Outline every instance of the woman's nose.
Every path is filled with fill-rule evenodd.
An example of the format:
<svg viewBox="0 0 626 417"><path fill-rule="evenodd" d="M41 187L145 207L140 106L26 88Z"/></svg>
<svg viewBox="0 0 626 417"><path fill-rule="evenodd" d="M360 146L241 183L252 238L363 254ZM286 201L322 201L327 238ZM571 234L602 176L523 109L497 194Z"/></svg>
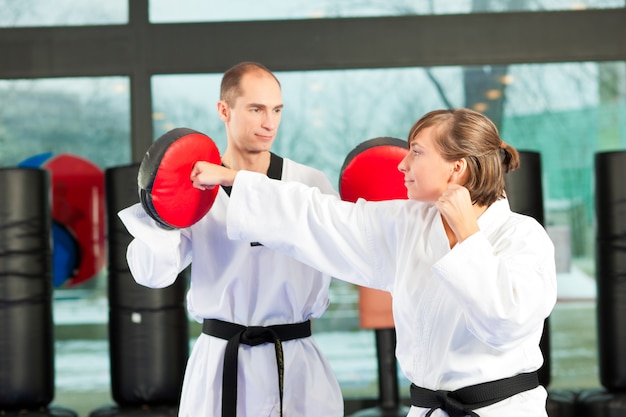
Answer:
<svg viewBox="0 0 626 417"><path fill-rule="evenodd" d="M404 173L405 172L407 171L406 166L406 160L408 156L408 153L400 162L397 167L399 171Z"/></svg>

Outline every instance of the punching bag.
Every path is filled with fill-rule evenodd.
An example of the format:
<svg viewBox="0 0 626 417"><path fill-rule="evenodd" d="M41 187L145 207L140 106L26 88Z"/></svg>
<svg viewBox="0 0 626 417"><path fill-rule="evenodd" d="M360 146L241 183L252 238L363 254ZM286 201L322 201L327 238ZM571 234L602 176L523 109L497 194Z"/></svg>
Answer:
<svg viewBox="0 0 626 417"><path fill-rule="evenodd" d="M596 239L596 271L599 374L602 385L609 390L626 390L626 188L624 182L624 168L626 164L626 151L598 153L595 156L595 199L597 232Z"/></svg>
<svg viewBox="0 0 626 417"><path fill-rule="evenodd" d="M398 169L398 165L408 152L407 141L389 137L381 137L364 141L348 154L341 169L339 190L342 200L354 202L360 198L370 201L377 201L408 198L402 174ZM361 328L375 329L378 367L379 407L358 411L353 417L404 416L409 410L399 404L397 368L395 353L396 338L391 296L388 292L359 286L359 315Z"/></svg>
<svg viewBox="0 0 626 417"><path fill-rule="evenodd" d="M567 390L551 390L548 394L546 405L546 410L549 417L574 417L576 416L578 392ZM589 414L582 414L585 416L589 416Z"/></svg>
<svg viewBox="0 0 626 417"><path fill-rule="evenodd" d="M52 211L53 264L53 283L55 287L78 285L94 277L104 267L105 257L104 212L104 175L103 170L87 159L75 155L63 153L56 155L48 153L33 156L21 162L19 167L39 167L50 172L50 187Z"/></svg>
<svg viewBox="0 0 626 417"><path fill-rule="evenodd" d="M612 391L604 389L589 389L581 392L577 398L576 407L576 412L575 416L594 417L626 417L626 393L617 391Z"/></svg>
<svg viewBox="0 0 626 417"><path fill-rule="evenodd" d="M107 169L105 173L106 203L108 225L109 313L109 332L112 397L120 406L129 407L171 406L175 410L179 402L186 363L189 351L189 325L185 306L186 278L182 273L173 285L165 288L157 289L145 287L136 283L128 267L126 259L126 249L132 238L117 215L120 210L139 202L136 180L139 164ZM110 409L103 409L91 416L122 415ZM124 415L136 415L137 411L126 410ZM168 408L159 413L169 414Z"/></svg>
<svg viewBox="0 0 626 417"><path fill-rule="evenodd" d="M381 137L365 141L352 150L347 156L341 169L340 174L339 192L342 200L353 202L360 198L370 201L377 201L395 199L407 199L407 194L403 180L403 176L397 167L408 151L407 142L400 139L388 137ZM361 327L371 329L394 328L390 293L383 291L359 286L359 315Z"/></svg>
<svg viewBox="0 0 626 417"><path fill-rule="evenodd" d="M540 224L544 225L544 213L543 196L541 176L542 172L541 165L541 158L539 152L527 151L518 151L520 158L520 166L518 169L505 174L506 192L510 204L511 210L535 218ZM544 363L539 370L539 380L540 384L546 387L550 384L551 376L550 336L549 325L549 317L544 321L544 330L540 342L540 346L544 359Z"/></svg>
<svg viewBox="0 0 626 417"><path fill-rule="evenodd" d="M48 188L49 176L45 170L34 168L0 168L0 189L3 193L0 202L0 410L31 409L48 406L54 396L54 347L52 309L52 260L51 217Z"/></svg>

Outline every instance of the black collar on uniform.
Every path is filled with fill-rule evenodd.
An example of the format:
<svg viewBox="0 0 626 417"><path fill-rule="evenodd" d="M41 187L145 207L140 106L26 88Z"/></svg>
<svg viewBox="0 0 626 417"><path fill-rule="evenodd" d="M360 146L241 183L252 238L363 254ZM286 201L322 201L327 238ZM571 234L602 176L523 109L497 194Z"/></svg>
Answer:
<svg viewBox="0 0 626 417"><path fill-rule="evenodd" d="M282 178L283 158L271 152L270 153L270 162L267 173L267 176L272 179L281 180ZM232 186L221 186L230 198ZM223 162L221 166L224 166Z"/></svg>
<svg viewBox="0 0 626 417"><path fill-rule="evenodd" d="M270 152L270 163L268 169L267 176L272 179L281 180L282 178L283 158L275 154Z"/></svg>

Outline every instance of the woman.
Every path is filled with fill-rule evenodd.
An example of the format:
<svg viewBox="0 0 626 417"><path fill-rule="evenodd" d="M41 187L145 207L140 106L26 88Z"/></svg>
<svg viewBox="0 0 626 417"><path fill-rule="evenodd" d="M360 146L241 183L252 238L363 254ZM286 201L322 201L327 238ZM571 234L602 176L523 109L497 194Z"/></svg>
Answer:
<svg viewBox="0 0 626 417"><path fill-rule="evenodd" d="M268 247L290 255L338 278L360 285L389 291L393 297L393 308L397 334L397 358L404 373L412 383L410 416L449 416L512 417L545 416L546 389L538 384L536 374L543 361L539 345L544 323L556 302L556 277L553 245L542 226L532 218L511 211L505 193L504 174L519 166L519 155L513 147L502 141L494 124L483 115L467 109L433 110L415 123L408 136L409 152L397 167L404 175L409 200L351 203L323 195L316 189L293 183L279 183L253 173L229 170L204 162L195 164L191 178L197 188L210 188L216 184L233 185L227 223L229 237L237 240L259 241Z"/></svg>

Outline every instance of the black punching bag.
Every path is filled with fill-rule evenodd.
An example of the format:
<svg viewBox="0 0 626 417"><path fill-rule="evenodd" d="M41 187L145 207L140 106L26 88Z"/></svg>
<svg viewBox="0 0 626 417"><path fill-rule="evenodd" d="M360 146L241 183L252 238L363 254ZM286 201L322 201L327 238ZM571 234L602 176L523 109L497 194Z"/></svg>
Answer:
<svg viewBox="0 0 626 417"><path fill-rule="evenodd" d="M578 392L569 390L551 390L548 394L546 405L546 410L549 417L574 417L576 416ZM589 417L586 413L584 416Z"/></svg>
<svg viewBox="0 0 626 417"><path fill-rule="evenodd" d="M148 288L135 283L126 260L126 249L132 238L117 215L120 210L139 202L136 178L139 170L139 164L107 169L105 176L106 202L108 223L109 315L109 333L111 368L112 397L120 406L177 406L180 399L183 377L189 350L189 324L185 307L186 278L182 273L170 287L159 289ZM110 415L111 410L102 410L100 415Z"/></svg>
<svg viewBox="0 0 626 417"><path fill-rule="evenodd" d="M576 412L575 416L586 417L626 417L626 393L616 391L612 392L604 389L589 389L581 392L578 397L576 404Z"/></svg>
<svg viewBox="0 0 626 417"><path fill-rule="evenodd" d="M49 197L49 177L47 171L34 168L0 168L0 395L0 414L5 414L6 410L31 409L48 406L54 396L54 347L52 309L52 258L51 213Z"/></svg>
<svg viewBox="0 0 626 417"><path fill-rule="evenodd" d="M601 384L609 390L626 390L626 182L626 151L600 153L595 155L595 198L597 233L596 238L596 269L599 373Z"/></svg>
<svg viewBox="0 0 626 417"><path fill-rule="evenodd" d="M506 191L510 206L513 211L535 218L540 224L544 225L544 215L543 196L541 176L542 171L540 153L531 151L518 151L520 158L520 167L516 170L510 172L505 175ZM550 370L551 366L549 324L549 318L544 321L544 331L540 342L540 346L544 359L544 364L539 370L539 380L540 384L546 387L550 384L551 378L551 374Z"/></svg>

